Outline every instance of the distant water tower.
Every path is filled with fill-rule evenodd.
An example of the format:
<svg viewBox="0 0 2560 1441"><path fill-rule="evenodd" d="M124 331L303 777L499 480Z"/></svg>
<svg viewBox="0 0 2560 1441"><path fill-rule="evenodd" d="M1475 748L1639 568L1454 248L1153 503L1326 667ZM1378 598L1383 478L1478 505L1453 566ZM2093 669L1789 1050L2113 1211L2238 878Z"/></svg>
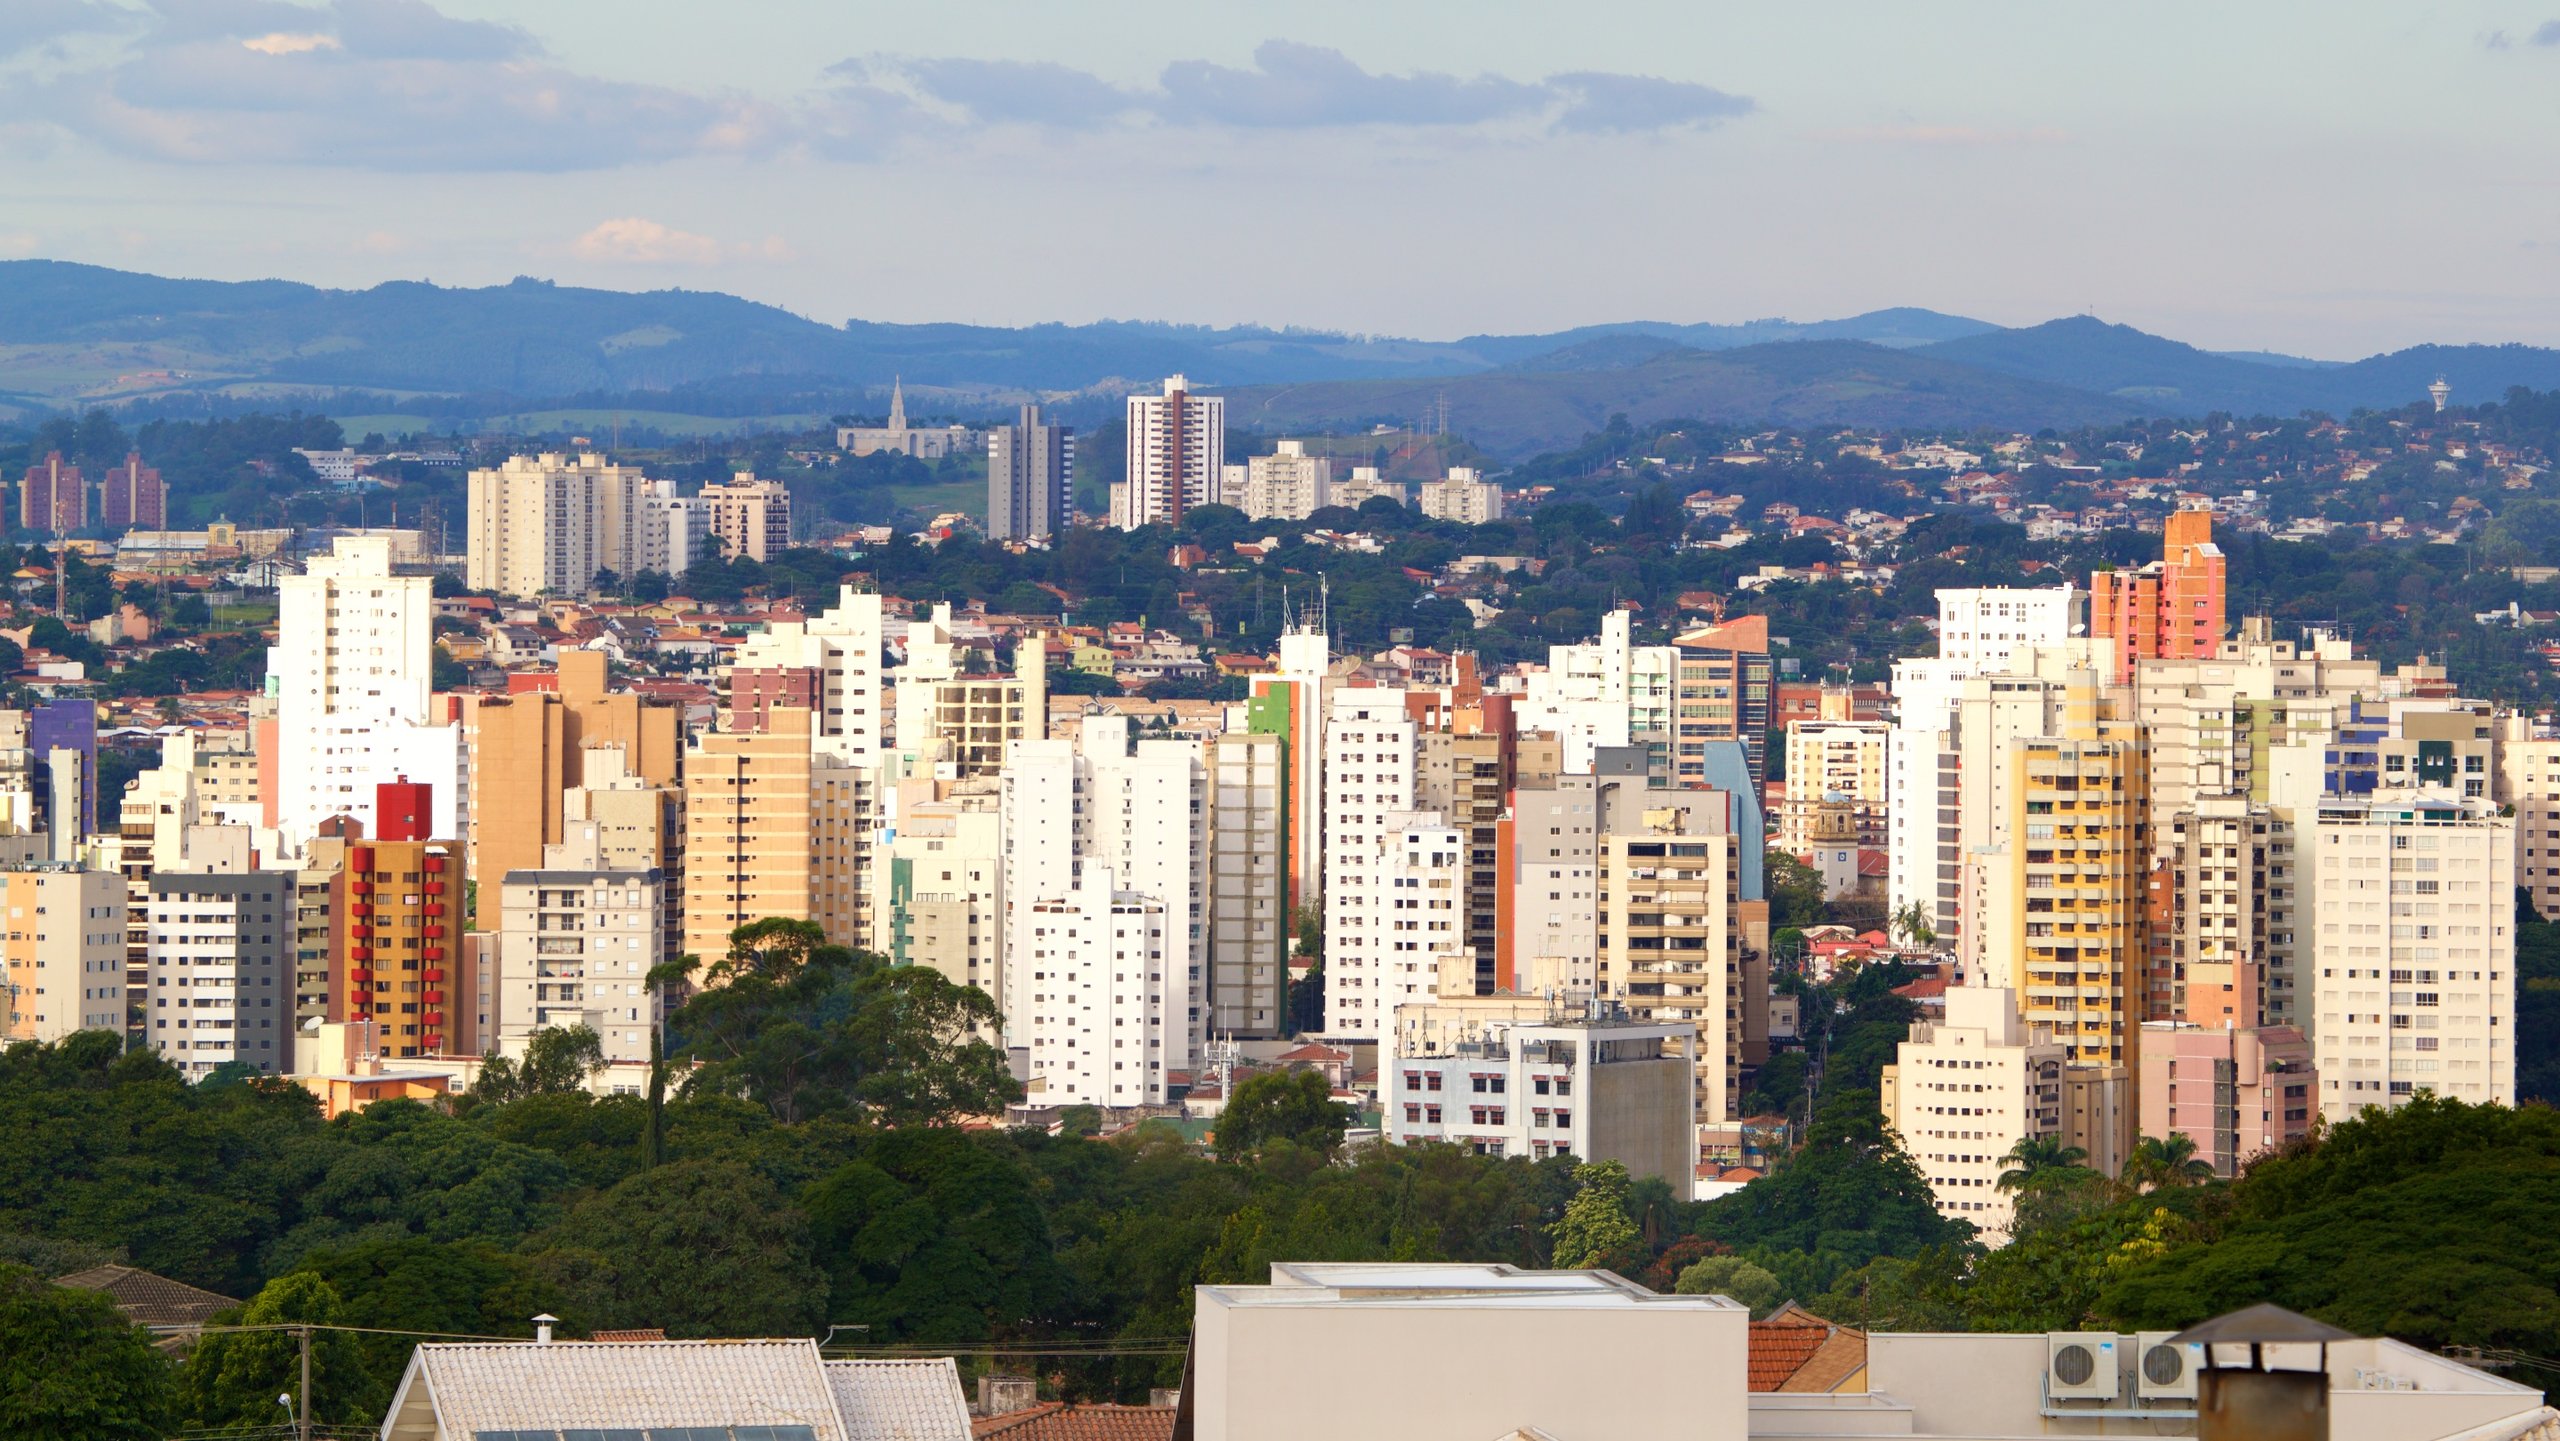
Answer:
<svg viewBox="0 0 2560 1441"><path fill-rule="evenodd" d="M2446 409L2452 388L2447 380L2441 375L2426 389L2433 401L2435 411L2441 413Z"/></svg>

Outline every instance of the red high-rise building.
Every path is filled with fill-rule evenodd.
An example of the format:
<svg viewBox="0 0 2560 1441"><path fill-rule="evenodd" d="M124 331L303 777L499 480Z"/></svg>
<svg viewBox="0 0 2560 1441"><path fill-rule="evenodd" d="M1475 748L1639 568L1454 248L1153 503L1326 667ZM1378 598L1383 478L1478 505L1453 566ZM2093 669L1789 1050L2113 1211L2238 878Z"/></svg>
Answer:
<svg viewBox="0 0 2560 1441"><path fill-rule="evenodd" d="M382 839L352 842L333 887L330 1020L373 1024L372 1046L384 1058L476 1053L479 1044L477 1002L470 970L463 964L465 882L460 842L429 840L432 787L403 781L377 787L377 813Z"/></svg>
<svg viewBox="0 0 2560 1441"><path fill-rule="evenodd" d="M2163 559L2134 570L2098 571L2091 576L2091 634L2116 639L2115 679L2120 683L2131 681L2138 660L2208 658L2218 654L2225 628L2225 557L2211 538L2211 511L2186 509L2169 516L2164 533Z"/></svg>
<svg viewBox="0 0 2560 1441"><path fill-rule="evenodd" d="M27 530L48 533L77 531L87 525L87 491L79 466L66 462L59 451L48 453L44 460L26 469L20 497L20 526Z"/></svg>
<svg viewBox="0 0 2560 1441"><path fill-rule="evenodd" d="M166 497L161 475L156 469L142 465L138 452L131 452L122 464L107 471L101 482L100 510L103 525L111 530L162 529L167 525Z"/></svg>

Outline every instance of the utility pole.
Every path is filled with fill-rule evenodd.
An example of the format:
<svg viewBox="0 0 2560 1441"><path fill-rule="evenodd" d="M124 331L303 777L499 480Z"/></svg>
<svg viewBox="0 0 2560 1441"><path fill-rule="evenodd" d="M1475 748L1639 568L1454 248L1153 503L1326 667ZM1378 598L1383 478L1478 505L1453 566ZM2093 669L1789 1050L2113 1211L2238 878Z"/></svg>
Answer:
<svg viewBox="0 0 2560 1441"><path fill-rule="evenodd" d="M297 1441L311 1441L311 1420L310 1401L312 1365L312 1326L306 1323L298 1327L300 1358L300 1383L298 1399Z"/></svg>

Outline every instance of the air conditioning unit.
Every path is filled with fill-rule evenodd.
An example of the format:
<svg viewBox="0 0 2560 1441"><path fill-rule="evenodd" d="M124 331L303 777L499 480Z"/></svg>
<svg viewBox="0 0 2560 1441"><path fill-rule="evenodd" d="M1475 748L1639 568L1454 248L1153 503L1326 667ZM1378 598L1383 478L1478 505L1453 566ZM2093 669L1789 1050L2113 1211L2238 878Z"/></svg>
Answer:
<svg viewBox="0 0 2560 1441"><path fill-rule="evenodd" d="M2205 1347L2200 1343L2172 1344L2173 1332L2139 1332L2135 1341L2137 1395L2144 1400L2181 1398L2192 1400L2198 1397L2198 1376L2205 1365Z"/></svg>
<svg viewBox="0 0 2560 1441"><path fill-rule="evenodd" d="M2052 1400L2114 1400L2120 1395L2121 1383L2118 1360L2120 1337L2113 1333L2048 1332L2048 1365L2045 1394Z"/></svg>

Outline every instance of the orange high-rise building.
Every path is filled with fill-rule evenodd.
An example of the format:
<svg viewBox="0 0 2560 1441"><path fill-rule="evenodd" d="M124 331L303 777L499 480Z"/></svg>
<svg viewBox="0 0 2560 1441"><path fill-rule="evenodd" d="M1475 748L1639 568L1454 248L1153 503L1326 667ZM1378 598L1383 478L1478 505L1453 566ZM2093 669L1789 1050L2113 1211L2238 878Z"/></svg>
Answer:
<svg viewBox="0 0 2560 1441"><path fill-rule="evenodd" d="M2138 660L2210 658L2218 653L2225 629L2225 557L2211 537L2212 512L2208 510L2182 510L2169 517L2164 532L2163 559L2134 570L2097 571L2092 575L2090 612L2093 635L2117 640L2114 679L2120 683L2131 681Z"/></svg>

